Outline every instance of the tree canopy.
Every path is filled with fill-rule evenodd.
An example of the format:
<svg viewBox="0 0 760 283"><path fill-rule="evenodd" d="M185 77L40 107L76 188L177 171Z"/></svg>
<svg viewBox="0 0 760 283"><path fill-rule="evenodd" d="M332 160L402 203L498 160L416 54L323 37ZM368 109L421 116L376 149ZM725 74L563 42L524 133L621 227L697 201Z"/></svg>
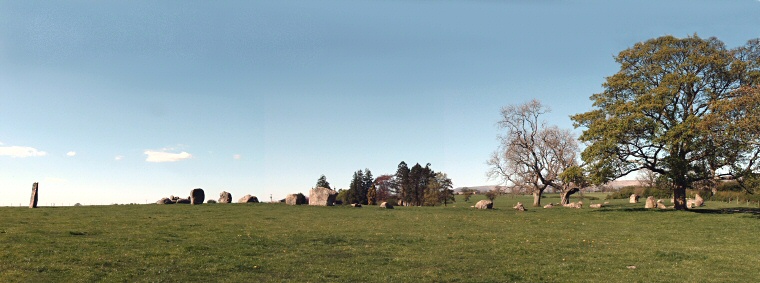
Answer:
<svg viewBox="0 0 760 283"><path fill-rule="evenodd" d="M729 174L738 178L754 174L760 154L760 120L756 109L760 109L760 92L757 87L760 80L760 40L751 40L744 46L730 50L717 38L703 39L695 35L681 39L671 36L664 36L639 43L619 53L615 60L620 66L620 70L605 80L603 92L591 96L594 110L572 116L576 127L585 127L580 139L588 145L582 153L582 159L588 164L594 183L603 183L642 169L648 169L667 178L673 184L675 209L686 209L685 190L695 182Z"/></svg>
<svg viewBox="0 0 760 283"><path fill-rule="evenodd" d="M502 118L499 122L499 127L506 131L500 138L500 145L487 162L491 168L488 174L490 178L500 178L515 191L524 191L534 194L534 206L540 206L541 196L546 188L551 187L564 192L570 189L570 183L565 182L560 178L560 174L567 169L577 165L576 157L579 150L576 140L569 130L561 129L556 126L550 126L541 120L543 115L549 112L549 108L545 106L537 99L523 104L506 106L501 111Z"/></svg>
<svg viewBox="0 0 760 283"><path fill-rule="evenodd" d="M316 184L315 188L323 187L326 188L331 189L329 182L327 180L325 175L321 175Z"/></svg>

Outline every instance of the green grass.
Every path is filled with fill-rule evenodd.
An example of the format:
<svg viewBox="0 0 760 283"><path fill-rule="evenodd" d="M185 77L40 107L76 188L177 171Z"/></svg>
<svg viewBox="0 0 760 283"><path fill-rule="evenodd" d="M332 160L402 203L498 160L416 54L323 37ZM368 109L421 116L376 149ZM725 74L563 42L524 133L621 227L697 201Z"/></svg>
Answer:
<svg viewBox="0 0 760 283"><path fill-rule="evenodd" d="M555 208L551 209L531 208L532 198L503 196L496 199L494 210L484 211L470 208L480 197L475 195L468 203L458 202L448 207L398 207L391 211L368 206L362 208L291 206L276 204L139 205L23 208L0 208L0 282L172 282L193 280L257 282L263 281L334 282L632 282L665 281L718 282L760 282L760 247L757 243L760 232L760 211L756 208L731 209L724 203L708 202L707 207L688 212L644 210L643 204L626 204L627 200L615 200L605 209L588 209L588 198L584 209ZM519 200L527 205L528 211L519 212L510 208ZM557 196L549 195L541 203L560 202Z"/></svg>

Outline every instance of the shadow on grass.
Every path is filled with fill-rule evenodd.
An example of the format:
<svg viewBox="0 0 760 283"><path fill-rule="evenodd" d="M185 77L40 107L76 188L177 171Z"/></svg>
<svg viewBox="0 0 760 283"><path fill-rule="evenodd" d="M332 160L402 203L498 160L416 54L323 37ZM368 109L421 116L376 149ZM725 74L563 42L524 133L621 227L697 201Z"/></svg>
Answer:
<svg viewBox="0 0 760 283"><path fill-rule="evenodd" d="M742 214L753 218L760 219L760 208L725 208L715 209L699 208L697 209L690 209L685 211L688 212L703 214ZM627 207L629 208L613 208L601 209L594 211L599 213L610 212L622 211L627 212L658 212L663 213L672 212L676 212L679 210L669 209L649 209L640 207L634 208Z"/></svg>
<svg viewBox="0 0 760 283"><path fill-rule="evenodd" d="M760 219L760 208L723 208L721 209L695 209L689 210L690 212L706 214L742 214L756 219Z"/></svg>

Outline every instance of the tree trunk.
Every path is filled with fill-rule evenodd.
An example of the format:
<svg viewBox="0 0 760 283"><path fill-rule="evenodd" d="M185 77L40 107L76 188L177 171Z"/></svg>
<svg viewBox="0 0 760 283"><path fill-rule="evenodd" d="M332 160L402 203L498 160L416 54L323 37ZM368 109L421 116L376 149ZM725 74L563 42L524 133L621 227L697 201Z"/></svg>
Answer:
<svg viewBox="0 0 760 283"><path fill-rule="evenodd" d="M540 203L543 190L537 190L533 192L534 201L533 203L533 207L540 207L541 205Z"/></svg>
<svg viewBox="0 0 760 283"><path fill-rule="evenodd" d="M680 184L676 184L673 192L674 194L674 208L677 210L686 210L688 209L686 199L686 186Z"/></svg>
<svg viewBox="0 0 760 283"><path fill-rule="evenodd" d="M571 195L579 191L579 189L577 188L573 188L562 192L561 195L561 203L562 205L569 204L569 199Z"/></svg>

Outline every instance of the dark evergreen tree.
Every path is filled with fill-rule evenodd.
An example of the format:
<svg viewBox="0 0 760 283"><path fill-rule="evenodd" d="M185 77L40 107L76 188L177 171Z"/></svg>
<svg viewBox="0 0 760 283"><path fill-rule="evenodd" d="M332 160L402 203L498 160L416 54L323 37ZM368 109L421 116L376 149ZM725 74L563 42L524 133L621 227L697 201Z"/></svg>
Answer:
<svg viewBox="0 0 760 283"><path fill-rule="evenodd" d="M399 163L395 176L395 180L394 185L396 194L403 203L403 205L407 205L411 202L410 185L410 170L407 165L404 161Z"/></svg>
<svg viewBox="0 0 760 283"><path fill-rule="evenodd" d="M421 206L424 202L424 194L426 187L424 186L426 182L421 181L426 178L424 170L422 166L417 162L410 170L409 177L410 185L408 189L409 200L411 205L417 206Z"/></svg>
<svg viewBox="0 0 760 283"><path fill-rule="evenodd" d="M368 193L373 184L374 180L374 179L370 170L369 169L365 169L363 175L363 177L361 183L361 191L360 189L358 196L361 204L368 204Z"/></svg>
<svg viewBox="0 0 760 283"><path fill-rule="evenodd" d="M326 188L331 189L329 182L326 180L326 176L325 175L321 175L321 176L318 180L316 184L315 188L323 187Z"/></svg>
<svg viewBox="0 0 760 283"><path fill-rule="evenodd" d="M349 204L356 203L363 203L360 197L360 193L362 189L363 181L363 174L361 170L357 170L359 171L354 172L352 180L350 184L349 189L347 195L347 199Z"/></svg>

